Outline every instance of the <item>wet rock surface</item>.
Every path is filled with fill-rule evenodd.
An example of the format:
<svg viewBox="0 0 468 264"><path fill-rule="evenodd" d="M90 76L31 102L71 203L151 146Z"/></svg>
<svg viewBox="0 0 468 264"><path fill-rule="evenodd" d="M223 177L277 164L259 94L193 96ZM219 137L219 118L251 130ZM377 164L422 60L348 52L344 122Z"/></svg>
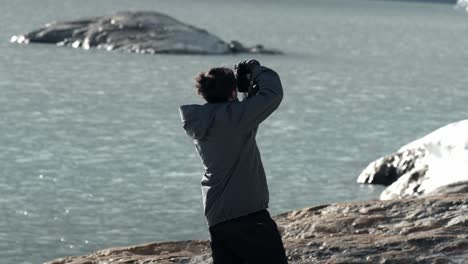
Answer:
<svg viewBox="0 0 468 264"><path fill-rule="evenodd" d="M306 263L328 263L332 264L345 263L399 263L403 264L420 263L467 263L468 257L468 194L452 194L454 195L436 196L418 199L404 199L400 200L355 202L326 205L288 212L274 217L282 234L290 264ZM66 264L129 263L195 263L206 264L211 263L209 241L180 241L172 242L156 243L138 246L108 249L84 256L63 258L46 263L48 264Z"/></svg>
<svg viewBox="0 0 468 264"><path fill-rule="evenodd" d="M459 122L453 123L439 129L421 138L402 147L398 152L381 158L371 163L359 176L357 181L360 183L389 185L382 193L380 198L383 200L452 193L466 193L468 189L468 120L464 120Z"/></svg>
<svg viewBox="0 0 468 264"><path fill-rule="evenodd" d="M179 21L167 15L156 12L121 12L114 15L62 22L51 22L44 27L26 34L11 37L10 41L14 43L26 44L33 43L55 44L59 46L68 46L86 49L94 48L108 50L118 50L136 53L151 54L159 53L180 54L217 54L250 53L280 54L281 52L264 48L262 44L248 47L237 41L226 42L207 31Z"/></svg>

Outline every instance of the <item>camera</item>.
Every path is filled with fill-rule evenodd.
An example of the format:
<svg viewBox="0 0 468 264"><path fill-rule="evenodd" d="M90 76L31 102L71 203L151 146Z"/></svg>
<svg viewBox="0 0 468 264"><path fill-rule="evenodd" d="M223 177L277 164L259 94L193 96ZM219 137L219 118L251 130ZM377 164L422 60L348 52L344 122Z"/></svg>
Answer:
<svg viewBox="0 0 468 264"><path fill-rule="evenodd" d="M245 64L239 64L235 66L235 75L237 82L237 87L239 92L244 93L248 93L251 89L252 84L253 86L251 79L251 74L247 68Z"/></svg>

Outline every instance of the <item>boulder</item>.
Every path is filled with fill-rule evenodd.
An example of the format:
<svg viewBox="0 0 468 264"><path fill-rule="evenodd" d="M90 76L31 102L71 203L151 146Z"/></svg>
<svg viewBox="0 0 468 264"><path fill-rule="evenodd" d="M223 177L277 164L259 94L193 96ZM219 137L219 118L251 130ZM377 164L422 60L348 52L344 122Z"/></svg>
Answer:
<svg viewBox="0 0 468 264"><path fill-rule="evenodd" d="M421 138L402 147L395 153L381 158L371 163L359 176L357 181L361 183L389 185L381 195L380 199L393 199L449 193L467 192L468 188L468 120L463 120L443 127Z"/></svg>
<svg viewBox="0 0 468 264"><path fill-rule="evenodd" d="M281 214L274 217L280 230L290 264L320 263L333 264L368 263L442 263L447 264L466 263L468 256L468 193L428 197L417 199L407 199L387 201L367 201L331 204L302 209ZM208 264L212 263L209 241L177 241L154 243L143 245L106 249L82 256L68 257L50 261L45 264L72 264L125 263L129 264L146 263L177 263Z"/></svg>
<svg viewBox="0 0 468 264"><path fill-rule="evenodd" d="M161 53L178 54L217 54L252 53L279 54L279 51L267 49L260 45L256 45L252 47L247 47L237 41L226 42L207 31L179 21L167 15L156 12L121 12L114 15L61 22L52 22L39 29L26 34L11 37L10 42L23 44L36 43L54 44L58 46L68 46L86 49L95 48L107 50L120 50L129 52L149 54Z"/></svg>

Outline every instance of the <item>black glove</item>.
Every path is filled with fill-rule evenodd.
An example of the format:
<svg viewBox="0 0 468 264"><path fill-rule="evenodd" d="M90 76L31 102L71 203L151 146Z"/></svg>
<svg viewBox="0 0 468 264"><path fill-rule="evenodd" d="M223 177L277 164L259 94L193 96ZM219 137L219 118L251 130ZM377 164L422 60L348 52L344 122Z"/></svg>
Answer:
<svg viewBox="0 0 468 264"><path fill-rule="evenodd" d="M249 60L241 62L235 65L235 74L237 82L238 91L242 93L247 93L251 91L252 83L253 80L251 80L253 71L254 71L256 67L260 66L260 63L256 60L251 59L253 60Z"/></svg>

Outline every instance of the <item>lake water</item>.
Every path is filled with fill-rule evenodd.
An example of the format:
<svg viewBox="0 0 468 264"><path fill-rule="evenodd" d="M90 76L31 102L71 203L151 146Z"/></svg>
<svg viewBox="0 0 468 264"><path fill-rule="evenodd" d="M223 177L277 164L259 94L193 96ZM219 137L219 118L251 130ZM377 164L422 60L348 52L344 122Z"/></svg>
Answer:
<svg viewBox="0 0 468 264"><path fill-rule="evenodd" d="M276 70L282 78L286 96L279 110L260 127L258 141L269 181L271 201L270 210L274 214L308 206L341 201L376 199L383 188L376 186L361 186L355 183L356 177L369 162L445 124L467 118L468 16L454 10L451 5L376 1L235 1L201 0L197 1L95 0L1 0L0 37L0 263L39 263L62 256L83 254L103 248L166 240L207 239L208 234L202 211L200 183L203 169L191 141L184 133L179 119L178 106L187 103L202 103L194 92L192 77L198 72L220 64L230 66L251 56L194 56L142 55L100 51L88 51L43 45L20 46L8 43L10 36L37 28L52 20L66 20L127 10L152 10L164 12L186 22L202 27L226 40L236 39L248 44L260 43L286 52L284 56L256 56L262 63Z"/></svg>

